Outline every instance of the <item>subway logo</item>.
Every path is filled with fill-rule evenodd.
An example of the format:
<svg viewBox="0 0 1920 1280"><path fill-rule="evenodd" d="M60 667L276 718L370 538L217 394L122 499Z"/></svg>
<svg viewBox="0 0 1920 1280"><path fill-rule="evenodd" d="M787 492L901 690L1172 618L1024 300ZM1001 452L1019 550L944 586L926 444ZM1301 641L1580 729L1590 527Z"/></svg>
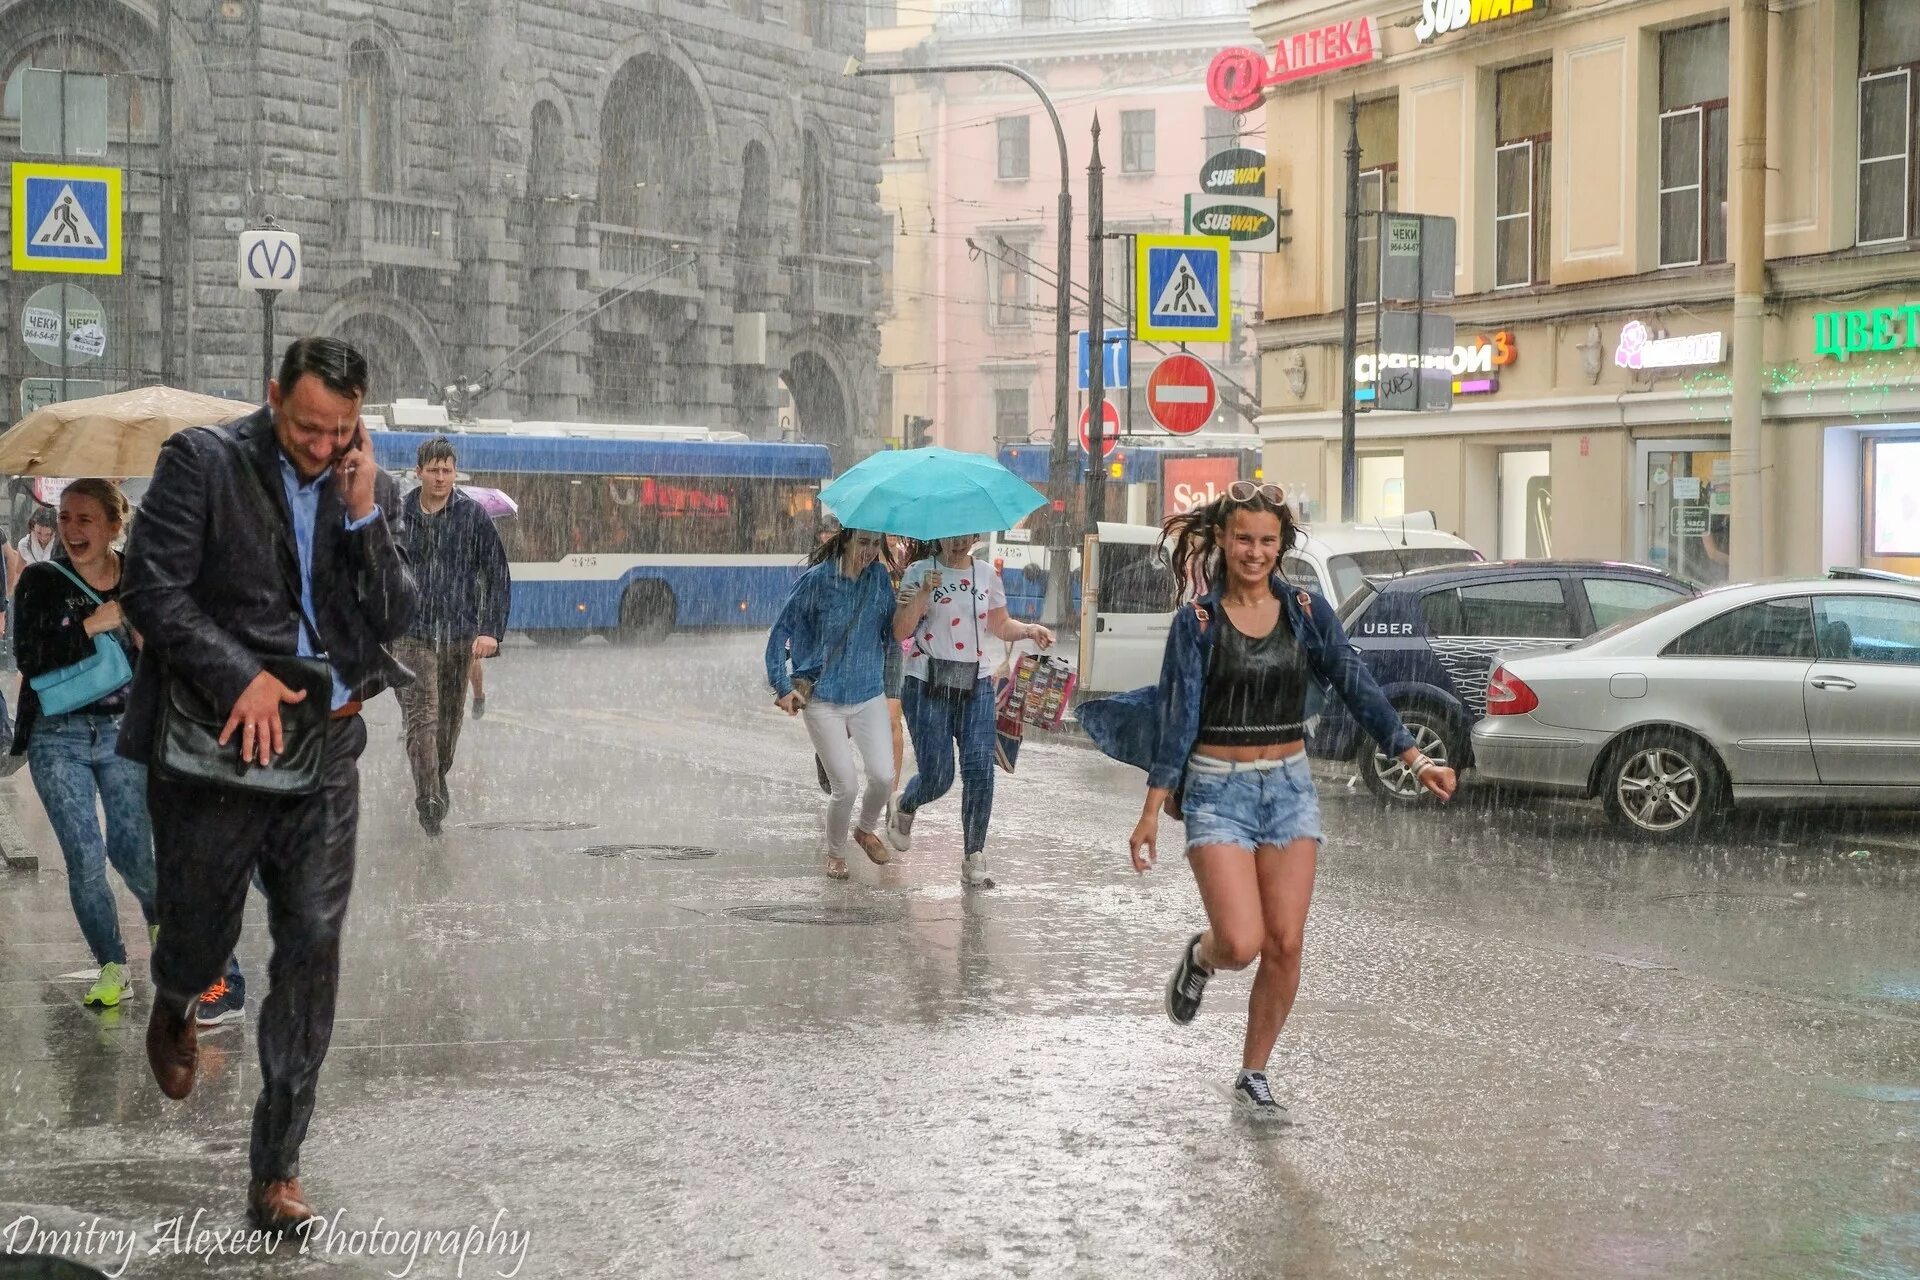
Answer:
<svg viewBox="0 0 1920 1280"><path fill-rule="evenodd" d="M1257 239L1270 234L1274 228L1274 219L1262 211L1225 206L1218 206L1196 214L1191 229L1192 234L1223 236L1232 239Z"/></svg>
<svg viewBox="0 0 1920 1280"><path fill-rule="evenodd" d="M1533 11L1537 0L1421 0L1422 13L1414 32L1417 41L1424 43L1437 37L1469 26L1506 18Z"/></svg>

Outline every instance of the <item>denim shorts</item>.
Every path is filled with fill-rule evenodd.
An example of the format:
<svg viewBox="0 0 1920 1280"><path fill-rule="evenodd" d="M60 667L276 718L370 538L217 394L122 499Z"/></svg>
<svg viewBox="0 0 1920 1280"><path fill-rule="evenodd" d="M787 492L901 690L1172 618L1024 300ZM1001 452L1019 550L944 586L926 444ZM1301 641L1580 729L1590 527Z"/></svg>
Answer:
<svg viewBox="0 0 1920 1280"><path fill-rule="evenodd" d="M1189 762L1182 798L1188 849L1210 845L1232 845L1255 851L1264 846L1282 846L1304 837L1323 842L1317 793L1305 751L1283 759L1239 764L1208 760L1204 763Z"/></svg>

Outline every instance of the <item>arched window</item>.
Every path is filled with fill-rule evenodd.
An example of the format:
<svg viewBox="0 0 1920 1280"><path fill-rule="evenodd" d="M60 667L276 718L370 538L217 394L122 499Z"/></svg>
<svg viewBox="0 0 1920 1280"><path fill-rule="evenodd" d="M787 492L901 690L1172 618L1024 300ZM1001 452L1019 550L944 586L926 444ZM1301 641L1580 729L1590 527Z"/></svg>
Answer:
<svg viewBox="0 0 1920 1280"><path fill-rule="evenodd" d="M605 223L680 235L698 235L707 193L708 142L703 110L692 84L679 68L665 58L649 54L629 59L611 83L601 114L600 219Z"/></svg>
<svg viewBox="0 0 1920 1280"><path fill-rule="evenodd" d="M6 65L3 96L0 100L0 119L16 124L20 121L25 78L20 72L32 68L103 74L108 76L108 130L116 135L130 127L135 137L149 130L146 100L140 83L117 52L82 35L64 34L42 38L16 53Z"/></svg>
<svg viewBox="0 0 1920 1280"><path fill-rule="evenodd" d="M390 193L396 189L399 165L399 151L396 127L394 74L388 54L369 39L356 40L348 51L343 106L347 174L352 189L362 193Z"/></svg>
<svg viewBox="0 0 1920 1280"><path fill-rule="evenodd" d="M800 242L802 253L824 254L830 251L832 243L832 196L825 150L818 136L810 131L805 138L802 161L800 204Z"/></svg>
<svg viewBox="0 0 1920 1280"><path fill-rule="evenodd" d="M542 101L535 105L531 115L527 191L530 197L538 198L562 194L567 141L564 123L559 110L552 102Z"/></svg>
<svg viewBox="0 0 1920 1280"><path fill-rule="evenodd" d="M735 243L739 257L736 269L736 309L752 310L768 286L768 255L771 249L771 168L765 147L757 140L744 147L741 164L742 188L736 224Z"/></svg>

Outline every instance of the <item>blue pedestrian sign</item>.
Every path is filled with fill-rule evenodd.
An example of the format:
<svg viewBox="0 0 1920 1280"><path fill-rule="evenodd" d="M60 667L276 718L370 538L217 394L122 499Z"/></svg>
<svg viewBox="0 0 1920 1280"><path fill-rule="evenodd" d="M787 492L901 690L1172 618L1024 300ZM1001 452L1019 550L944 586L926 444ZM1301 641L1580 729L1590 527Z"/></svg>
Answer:
<svg viewBox="0 0 1920 1280"><path fill-rule="evenodd" d="M12 166L11 264L14 270L109 275L120 275L122 270L121 212L122 170L112 168L15 162Z"/></svg>
<svg viewBox="0 0 1920 1280"><path fill-rule="evenodd" d="M1103 346L1103 382L1106 389L1130 387L1130 353L1131 343L1126 329L1107 329ZM1078 387L1082 390L1089 390L1089 358L1090 344L1088 331L1080 329L1077 333L1078 352L1077 357Z"/></svg>
<svg viewBox="0 0 1920 1280"><path fill-rule="evenodd" d="M1137 236L1136 336L1145 341L1224 342L1231 340L1230 241L1222 237L1155 235Z"/></svg>

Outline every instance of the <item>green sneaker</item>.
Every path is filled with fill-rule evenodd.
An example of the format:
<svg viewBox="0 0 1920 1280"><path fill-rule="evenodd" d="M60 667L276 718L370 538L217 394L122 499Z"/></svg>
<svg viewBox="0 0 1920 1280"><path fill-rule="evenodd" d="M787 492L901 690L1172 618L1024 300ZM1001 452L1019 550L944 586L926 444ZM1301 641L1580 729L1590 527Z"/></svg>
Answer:
<svg viewBox="0 0 1920 1280"><path fill-rule="evenodd" d="M102 966L97 980L84 998L84 1005L112 1008L131 995L132 991L131 983L123 966L117 963L110 962Z"/></svg>
<svg viewBox="0 0 1920 1280"><path fill-rule="evenodd" d="M157 945L157 939L159 931L159 925L156 923L147 926L150 942L150 946Z"/></svg>

